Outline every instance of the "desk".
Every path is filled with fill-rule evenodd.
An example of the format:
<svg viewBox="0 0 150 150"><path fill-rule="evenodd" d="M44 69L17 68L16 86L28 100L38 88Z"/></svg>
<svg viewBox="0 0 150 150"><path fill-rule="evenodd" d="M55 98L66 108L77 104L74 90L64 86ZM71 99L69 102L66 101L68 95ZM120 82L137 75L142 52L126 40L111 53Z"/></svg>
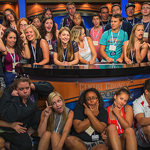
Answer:
<svg viewBox="0 0 150 150"><path fill-rule="evenodd" d="M34 66L30 64L25 64L15 68L18 73L24 73L29 74L32 82L43 80L45 80L51 83L54 87L54 91L58 91L63 97L65 100L66 104L69 108L73 109L77 101L79 96L82 92L88 88L95 88L101 93L105 103L105 107L106 107L112 103L112 99L114 94L120 87L127 86L129 87L131 94L131 99L129 102L131 105L133 100L141 95L143 91L142 90L143 85L146 79L150 78L150 64L148 61L147 63L143 63L137 64L139 63L129 65L125 64L115 63L111 64L105 63L97 63L94 65L77 65L64 67L64 66L49 65L39 66ZM40 106L44 105L44 101L39 101L39 106Z"/></svg>

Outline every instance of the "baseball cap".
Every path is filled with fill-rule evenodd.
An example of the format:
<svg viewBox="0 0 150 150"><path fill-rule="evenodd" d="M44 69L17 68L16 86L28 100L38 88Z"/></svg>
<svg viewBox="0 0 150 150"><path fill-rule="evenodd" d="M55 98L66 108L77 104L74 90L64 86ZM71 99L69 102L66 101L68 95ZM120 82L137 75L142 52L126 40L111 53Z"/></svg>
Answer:
<svg viewBox="0 0 150 150"><path fill-rule="evenodd" d="M128 7L132 7L131 6L135 8L135 5L133 3L129 3L125 5L125 11Z"/></svg>

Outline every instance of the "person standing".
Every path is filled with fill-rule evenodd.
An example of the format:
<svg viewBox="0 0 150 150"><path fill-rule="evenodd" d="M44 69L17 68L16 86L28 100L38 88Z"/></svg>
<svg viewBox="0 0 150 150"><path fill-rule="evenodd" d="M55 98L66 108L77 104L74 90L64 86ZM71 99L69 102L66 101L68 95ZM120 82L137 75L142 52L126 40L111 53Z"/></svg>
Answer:
<svg viewBox="0 0 150 150"><path fill-rule="evenodd" d="M135 24L140 22L140 19L139 19L135 17L134 18L135 6L133 3L128 3L127 5L126 3L125 10L126 15L127 13L127 18L124 18L125 21L131 23L132 26L136 25Z"/></svg>
<svg viewBox="0 0 150 150"><path fill-rule="evenodd" d="M127 41L127 33L121 29L120 28L121 23L122 25L123 17L120 15L122 14L114 14L111 19L111 25L112 29L109 30L104 32L99 43L101 45L100 48L100 52L102 56L103 57L102 62L123 62L123 55L122 48L124 44L125 41Z"/></svg>

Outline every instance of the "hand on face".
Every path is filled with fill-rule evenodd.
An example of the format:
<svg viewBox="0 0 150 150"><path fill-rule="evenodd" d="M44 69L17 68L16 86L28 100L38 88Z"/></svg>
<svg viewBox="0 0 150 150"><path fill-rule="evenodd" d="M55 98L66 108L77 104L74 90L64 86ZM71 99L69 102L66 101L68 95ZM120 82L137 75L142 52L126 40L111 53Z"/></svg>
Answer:
<svg viewBox="0 0 150 150"><path fill-rule="evenodd" d="M48 106L48 104L46 100L46 107L44 111L45 117L49 117L49 116L51 113L51 107L53 106Z"/></svg>
<svg viewBox="0 0 150 150"><path fill-rule="evenodd" d="M18 91L17 90L13 90L11 94L13 96L19 96L18 93Z"/></svg>
<svg viewBox="0 0 150 150"><path fill-rule="evenodd" d="M112 108L113 113L115 114L119 114L121 109L122 109L122 107L118 107L116 102L115 100L113 104L114 108Z"/></svg>
<svg viewBox="0 0 150 150"><path fill-rule="evenodd" d="M96 104L97 105L92 106L89 106L90 109L94 115L95 116L97 116L99 113L99 105L98 100Z"/></svg>
<svg viewBox="0 0 150 150"><path fill-rule="evenodd" d="M88 116L88 115L92 113L93 112L89 109L91 108L87 108L89 107L84 103L83 104L85 108L84 110L84 114Z"/></svg>

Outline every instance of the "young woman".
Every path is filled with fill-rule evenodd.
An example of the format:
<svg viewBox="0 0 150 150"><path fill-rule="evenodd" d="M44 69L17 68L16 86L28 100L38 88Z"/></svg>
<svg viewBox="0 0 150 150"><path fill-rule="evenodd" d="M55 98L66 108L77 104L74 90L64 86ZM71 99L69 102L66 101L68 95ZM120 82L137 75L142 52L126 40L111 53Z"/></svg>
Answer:
<svg viewBox="0 0 150 150"><path fill-rule="evenodd" d="M135 25L134 26L131 33L129 41L124 42L124 59L127 64L137 63L141 63L143 61L148 61L147 59L147 55L148 47L147 43L143 42L144 26L143 24L139 23Z"/></svg>
<svg viewBox="0 0 150 150"><path fill-rule="evenodd" d="M128 89L125 87L123 87L115 93L114 98L114 103L110 106L107 108L108 116L108 124L109 124L105 132L102 133L102 138L104 139L105 143L110 149L117 150L137 150L137 143L135 133L133 129L131 128L133 121L133 111L131 106L129 105L127 105L127 103L130 97L130 93Z"/></svg>
<svg viewBox="0 0 150 150"><path fill-rule="evenodd" d="M7 28L12 28L16 30L17 30L17 19L16 15L12 9L8 8L4 10L3 15L3 20L2 25Z"/></svg>
<svg viewBox="0 0 150 150"><path fill-rule="evenodd" d="M89 30L85 28L85 26L83 22L81 14L79 12L75 12L73 16L73 19L71 25L70 30L75 26L82 26L83 27L85 31L85 35L88 36L90 36Z"/></svg>
<svg viewBox="0 0 150 150"><path fill-rule="evenodd" d="M38 31L40 30L41 22L40 18L37 16L35 16L32 21L32 25L34 25Z"/></svg>
<svg viewBox="0 0 150 150"><path fill-rule="evenodd" d="M98 149L103 150L107 150L107 148L104 143L100 135L104 130L107 126L108 114L104 107L103 108L104 103L102 98L100 94L96 89L92 88L84 91L79 98L78 104L76 106L74 110L74 115L72 135L68 139L67 137L66 144L67 148L73 150L94 150Z"/></svg>
<svg viewBox="0 0 150 150"><path fill-rule="evenodd" d="M23 44L22 44L19 36L16 30L15 30L11 28L7 28L5 31L2 39L5 46L7 50L1 54L5 55L4 60L4 66L5 70L4 74L4 78L6 86L10 86L8 85L12 84L14 78L16 74L15 73L15 66L16 66L20 63L20 59L22 55L25 58L29 59L31 55L28 47L25 43L26 43L26 39L24 39Z"/></svg>
<svg viewBox="0 0 150 150"><path fill-rule="evenodd" d="M53 50L54 42L57 40L59 31L57 30L56 29L56 28L53 18L47 17L43 19L40 30L40 34L43 40L44 38L47 42L49 46L50 64L51 62L51 64L55 63L53 61Z"/></svg>
<svg viewBox="0 0 150 150"><path fill-rule="evenodd" d="M46 16L47 17L53 18L52 12L50 8L45 8L43 11L41 21L42 22ZM56 28L56 30L58 30L58 26L56 22L55 24Z"/></svg>
<svg viewBox="0 0 150 150"><path fill-rule="evenodd" d="M17 25L17 30L20 36L22 33L23 33L26 26L29 25L29 20L25 18L22 18L18 20Z"/></svg>
<svg viewBox="0 0 150 150"><path fill-rule="evenodd" d="M53 52L54 50L53 55L54 62L56 65L65 66L69 66L77 64L79 60L79 51L78 53L79 49L77 43L75 41L71 41L70 38L70 32L69 28L65 27L64 27L60 29L58 37L58 41L57 41L54 43Z"/></svg>
<svg viewBox="0 0 150 150"><path fill-rule="evenodd" d="M37 130L40 120L41 111L37 110L38 96L39 94L44 96L47 97L49 93L53 91L53 87L50 83L46 82L39 82L31 83L31 82L28 76L24 74L24 75L19 76L21 75L16 76L13 83L11 87L9 88L4 89L3 95L2 96L0 100L0 112L2 117L4 121L11 122L20 122L22 123L21 127L17 129L18 132L9 128L4 128L4 132L5 130L7 132L0 133L0 137L1 135L5 140L10 142L10 149L13 150L21 150L19 149L26 150L31 150L32 146L30 137L29 136ZM27 132L26 132L19 134L20 133L17 133L22 131L22 127L24 127L23 130L27 129Z"/></svg>
<svg viewBox="0 0 150 150"><path fill-rule="evenodd" d="M25 18L22 18L18 20L17 25L17 32L19 33L21 40L22 45L23 43L23 41L26 40L25 33L24 35L24 30L27 25L29 25L29 20ZM22 57L21 58L20 62L23 63L27 63L27 59L26 59Z"/></svg>
<svg viewBox="0 0 150 150"><path fill-rule="evenodd" d="M42 112L41 116L41 120L38 129L38 134L41 139L39 143L38 150L44 149L42 150L48 150L50 141L51 139L51 142L52 150L55 149L59 149L61 150L63 148L64 144L69 132L72 125L73 118L74 114L73 111L69 110L65 105L64 99L62 97L58 92L53 92L49 94L48 99L48 104L46 101L46 109Z"/></svg>
<svg viewBox="0 0 150 150"><path fill-rule="evenodd" d="M27 43L31 53L31 57L29 61L30 64L40 65L44 65L48 63L49 63L49 50L48 43L45 41L47 40L41 39L41 37L38 31L35 27L36 26L31 25L27 25L24 31L24 32L26 36L26 38L28 42L29 43Z"/></svg>
<svg viewBox="0 0 150 150"><path fill-rule="evenodd" d="M80 63L87 64L95 64L93 63L98 62L97 55L95 48L93 44L93 42L90 37L85 37L85 31L83 27L79 26L76 26L72 28L71 33L71 40L73 40L77 42L79 47L79 59Z"/></svg>

